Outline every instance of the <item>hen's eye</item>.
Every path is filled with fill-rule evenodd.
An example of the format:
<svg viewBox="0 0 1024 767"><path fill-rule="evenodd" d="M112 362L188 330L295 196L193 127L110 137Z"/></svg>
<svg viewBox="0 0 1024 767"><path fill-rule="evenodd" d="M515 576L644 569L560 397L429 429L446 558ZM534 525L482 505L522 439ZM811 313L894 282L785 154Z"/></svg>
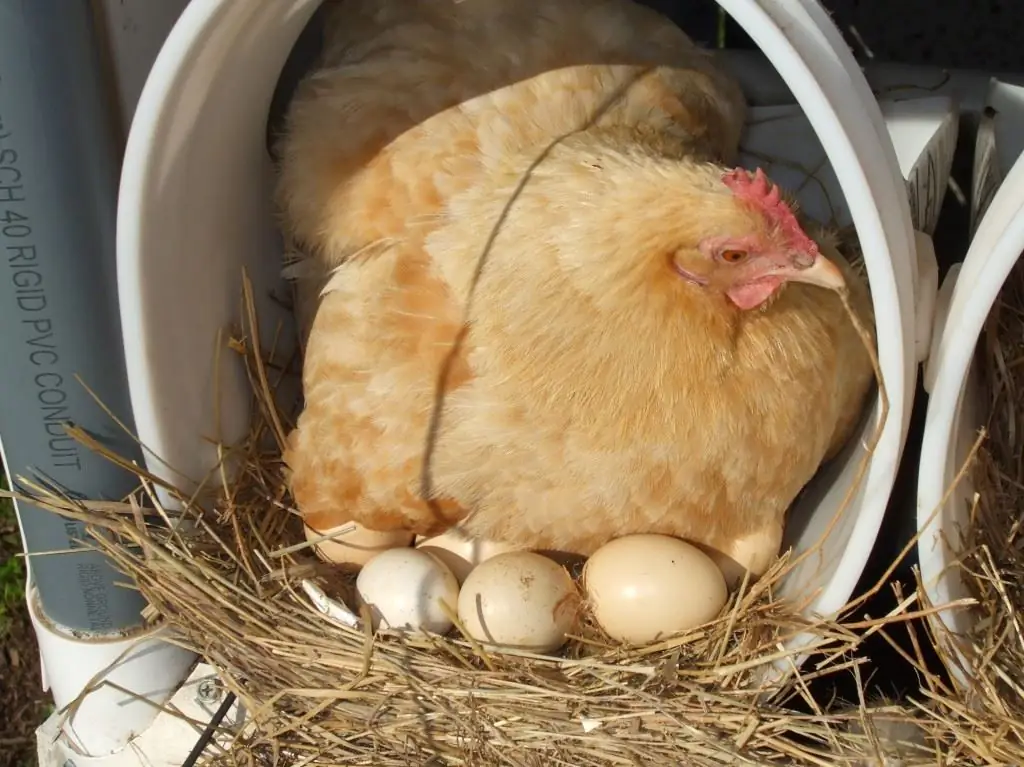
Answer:
<svg viewBox="0 0 1024 767"><path fill-rule="evenodd" d="M725 262L731 264L737 264L743 261L747 258L748 254L746 251L732 249L734 250L725 250L720 253L720 259Z"/></svg>

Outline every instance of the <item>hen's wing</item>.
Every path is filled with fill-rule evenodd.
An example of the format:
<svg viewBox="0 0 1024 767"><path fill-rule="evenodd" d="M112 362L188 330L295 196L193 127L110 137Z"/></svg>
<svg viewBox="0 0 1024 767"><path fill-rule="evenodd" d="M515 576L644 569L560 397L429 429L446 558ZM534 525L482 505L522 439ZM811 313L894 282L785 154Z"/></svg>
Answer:
<svg viewBox="0 0 1024 767"><path fill-rule="evenodd" d="M449 358L453 365L444 373L448 389L460 387L470 376L463 355L451 353L461 325L461 316L442 282L430 274L430 263L404 246L340 273L326 294L315 318L306 353L304 376L306 405L283 458L291 471L291 485L296 503L310 526L321 531L353 519L374 530L405 529L427 535L444 529L460 514L458 507L442 498L428 504L422 500L420 483L425 447L440 374ZM378 286L387 285L386 295L379 294Z"/></svg>

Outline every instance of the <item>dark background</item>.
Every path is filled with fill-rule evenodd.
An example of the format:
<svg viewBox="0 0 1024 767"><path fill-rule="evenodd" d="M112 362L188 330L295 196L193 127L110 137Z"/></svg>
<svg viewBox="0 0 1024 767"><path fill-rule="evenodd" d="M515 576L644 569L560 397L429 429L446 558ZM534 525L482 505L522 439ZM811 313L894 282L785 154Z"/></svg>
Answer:
<svg viewBox="0 0 1024 767"><path fill-rule="evenodd" d="M834 20L856 52L861 52L851 25L878 60L992 71L1024 71L1024 2L1018 0L858 0L822 0L822 4L832 12ZM715 41L717 4L712 0L640 0L677 19L681 12L687 18L686 29L709 44ZM728 47L753 47L736 24L729 23L727 33ZM694 24L693 14L706 17ZM699 34L704 24L707 30L703 37Z"/></svg>
<svg viewBox="0 0 1024 767"><path fill-rule="evenodd" d="M1024 4L1018 0L855 0L831 0L824 3L833 13L837 25L846 32L850 25L854 26L877 57L887 60L994 71L1024 71L1024 48L1021 37L1024 26Z"/></svg>

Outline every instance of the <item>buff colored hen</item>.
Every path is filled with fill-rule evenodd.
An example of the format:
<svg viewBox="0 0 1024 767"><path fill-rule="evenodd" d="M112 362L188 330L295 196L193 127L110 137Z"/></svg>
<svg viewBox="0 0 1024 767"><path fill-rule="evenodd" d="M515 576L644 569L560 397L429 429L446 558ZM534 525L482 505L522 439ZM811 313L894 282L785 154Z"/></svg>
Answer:
<svg viewBox="0 0 1024 767"><path fill-rule="evenodd" d="M746 108L739 86L669 21L629 0L348 0L331 11L321 61L296 92L282 137L278 197L285 233L307 255L310 284L326 284L309 331L304 370L305 407L284 455L296 504L314 530L354 520L372 529L434 534L459 521L470 534L530 547L588 554L611 538L634 532L660 532L692 540L713 553L733 581L745 568L759 576L777 556L787 508L821 463L848 440L873 377L869 359L834 290L846 286L866 325L872 324L868 290L822 234L812 240L767 178L734 168Z"/></svg>

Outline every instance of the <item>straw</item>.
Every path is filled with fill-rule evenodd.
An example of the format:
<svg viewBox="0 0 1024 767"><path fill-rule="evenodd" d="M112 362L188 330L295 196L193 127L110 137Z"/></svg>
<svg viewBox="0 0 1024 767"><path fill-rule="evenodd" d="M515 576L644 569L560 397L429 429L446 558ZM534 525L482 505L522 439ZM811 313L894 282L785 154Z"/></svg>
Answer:
<svg viewBox="0 0 1024 767"><path fill-rule="evenodd" d="M553 656L486 650L459 635L372 634L331 621L320 613L301 584L308 579L331 598L352 604L352 581L298 544L304 540L301 519L291 504L280 458L280 437L287 422L267 371L289 366L257 345L252 290L243 289L245 326L227 344L250 371L253 397L251 431L241 445L221 447L237 470L216 472L222 484L199 493L167 487L180 509L173 520L159 506L153 487L157 480L138 466L139 490L128 499L108 503L70 499L30 480L21 482L25 498L86 525L97 543L135 582L176 642L205 656L249 713L251 723L215 761L234 764L428 765L763 765L873 765L878 754L910 749L933 765L934 754L918 745L896 746L886 735L889 720L918 732L922 706L862 700L856 707L827 712L811 696L809 682L827 675L858 672L861 634L906 621L919 606L909 597L887 616L848 623L810 618L774 595L795 561L785 554L764 577L738 591L715 622L645 647L618 648L587 620L561 653ZM791 678L767 683L763 671L771 663L791 666ZM74 429L72 435L112 461L133 466ZM808 647L787 650L789 640L802 634L814 637ZM799 671L797 654L809 656Z"/></svg>

